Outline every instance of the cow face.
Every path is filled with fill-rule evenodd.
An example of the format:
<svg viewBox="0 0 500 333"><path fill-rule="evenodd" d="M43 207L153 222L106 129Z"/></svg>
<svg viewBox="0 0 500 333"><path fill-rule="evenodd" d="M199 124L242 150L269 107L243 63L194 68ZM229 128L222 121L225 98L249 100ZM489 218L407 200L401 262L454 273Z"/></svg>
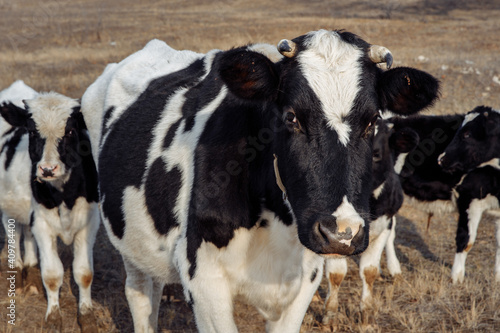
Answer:
<svg viewBox="0 0 500 333"><path fill-rule="evenodd" d="M444 152L439 156L438 161L439 165L446 171L452 172L457 171L462 171L467 172L480 165L491 161L498 166L498 160L500 157L500 112L489 107L479 106L467 114L461 126Z"/></svg>
<svg viewBox="0 0 500 333"><path fill-rule="evenodd" d="M372 145L374 124L379 115L379 110L389 109L396 114L407 114L416 112L432 103L438 93L438 81L428 74L411 68L398 68L382 72L376 62L392 62L392 57L386 48L375 49L352 33L320 30L297 38L292 41L282 41L278 47L285 58L275 65L268 61L264 65L256 57L244 66L245 57L239 54L234 56L234 70L222 70L222 76L230 90L241 97L272 100L279 115L274 131L271 151L277 156L277 178L281 179L288 203L297 223L299 239L306 247L319 254L334 254L349 255L363 251L367 244L369 201L372 182ZM263 76L262 71L270 72Z"/></svg>
<svg viewBox="0 0 500 333"><path fill-rule="evenodd" d="M0 110L3 117L13 126L26 128L29 134L29 152L32 163L32 177L39 182L55 182L60 181L64 183L69 177L71 168L80 160L78 153L80 146L78 132L84 128L83 119L81 115L78 101L55 93L47 93L30 100L24 100L26 109L20 108L11 103L3 105Z"/></svg>

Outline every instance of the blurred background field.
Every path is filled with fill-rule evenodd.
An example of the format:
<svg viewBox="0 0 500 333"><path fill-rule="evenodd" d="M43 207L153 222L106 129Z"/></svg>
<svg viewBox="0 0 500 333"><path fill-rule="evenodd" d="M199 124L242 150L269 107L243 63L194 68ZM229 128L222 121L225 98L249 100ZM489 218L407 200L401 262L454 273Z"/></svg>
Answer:
<svg viewBox="0 0 500 333"><path fill-rule="evenodd" d="M100 75L107 63L116 62L141 48L154 37L163 40L175 48L205 52L213 48L225 49L253 42L275 43L284 38L292 38L317 29L344 29L355 33L371 43L387 46L392 52L397 66L412 66L429 72L442 81L441 98L427 114L463 113L480 104L500 108L500 2L491 0L466 1L462 0L401 0L365 1L289 0L217 1L193 0L135 1L59 0L53 1L15 0L0 0L0 90L19 78L38 91L53 90L79 99L86 88ZM495 228L493 219L484 217L479 228L477 240L467 260L466 283L456 286L451 285L450 272L455 250L454 243L457 215L434 216L427 232L427 215L405 204L398 217L396 248L403 267L403 277L393 280L386 271L375 284L376 305L371 318L362 317L359 311L361 288L356 257L349 260L349 273L341 288L339 313L332 326L321 326L321 303L317 302L311 305L303 325L303 332L337 331L342 332L500 332L500 286L494 282ZM101 227L95 249L95 275L92 292L100 329L104 332L132 332L132 322L124 294L125 275L120 257L107 240L106 232ZM178 286L166 290L160 313L159 332L195 332L194 320ZM2 319L0 323L0 332L42 332L46 301L42 295L17 295L17 324L14 330ZM59 245L66 272L61 297L65 332L79 332L76 318L78 289L71 277L72 248ZM264 332L264 322L254 309L237 302L234 315L242 332ZM0 314L3 319L8 298L5 292L0 292ZM7 284L2 274L0 291L6 290ZM326 291L324 282L318 293L324 297ZM0 232L0 243L3 247L4 233L3 228Z"/></svg>

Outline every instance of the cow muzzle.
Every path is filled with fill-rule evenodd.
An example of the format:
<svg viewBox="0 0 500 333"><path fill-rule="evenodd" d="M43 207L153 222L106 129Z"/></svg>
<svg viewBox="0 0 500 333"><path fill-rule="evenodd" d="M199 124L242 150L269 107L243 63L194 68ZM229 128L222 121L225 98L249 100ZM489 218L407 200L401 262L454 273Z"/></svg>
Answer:
<svg viewBox="0 0 500 333"><path fill-rule="evenodd" d="M456 171L459 171L463 169L461 161L456 161L452 162L448 156L444 151L438 158L437 161L438 164L445 172L452 173Z"/></svg>
<svg viewBox="0 0 500 333"><path fill-rule="evenodd" d="M319 254L328 256L333 255L351 255L363 251L366 246L365 243L364 221L358 216L351 218L346 218L338 219L333 216L326 216L318 220L313 227L313 241L316 252Z"/></svg>
<svg viewBox="0 0 500 333"><path fill-rule="evenodd" d="M39 163L37 169L36 176L38 180L49 181L54 180L60 177L61 175L61 168L59 164L51 163Z"/></svg>

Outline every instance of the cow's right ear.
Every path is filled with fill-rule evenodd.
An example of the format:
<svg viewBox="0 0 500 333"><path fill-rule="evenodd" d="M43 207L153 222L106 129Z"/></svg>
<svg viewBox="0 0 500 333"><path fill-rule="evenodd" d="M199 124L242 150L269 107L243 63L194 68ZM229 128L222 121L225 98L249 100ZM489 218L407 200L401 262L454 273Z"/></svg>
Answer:
<svg viewBox="0 0 500 333"><path fill-rule="evenodd" d="M258 100L274 100L277 95L279 81L279 77L275 68L275 64L268 58L261 53L250 51L245 48L239 48L224 52L220 60L220 74L222 79L227 85L230 91L240 98Z"/></svg>
<svg viewBox="0 0 500 333"><path fill-rule="evenodd" d="M433 105L439 94L439 81L431 75L423 71L407 67L400 67L389 70L382 73L378 81L377 86L382 108L399 115L411 115Z"/></svg>
<svg viewBox="0 0 500 333"><path fill-rule="evenodd" d="M486 123L485 124L487 136L496 136L500 135L500 114L495 113L495 111L491 111L493 112L488 113L485 113ZM488 114L488 116L486 116L486 114Z"/></svg>
<svg viewBox="0 0 500 333"><path fill-rule="evenodd" d="M5 103L0 106L0 114L11 126L16 127L27 127L27 123L30 115L25 109L21 108L10 102L9 103Z"/></svg>
<svg viewBox="0 0 500 333"><path fill-rule="evenodd" d="M411 151L416 148L420 140L419 135L413 129L409 128L402 128L404 129L394 131L391 135L389 139L389 145L392 150L398 153L407 153Z"/></svg>

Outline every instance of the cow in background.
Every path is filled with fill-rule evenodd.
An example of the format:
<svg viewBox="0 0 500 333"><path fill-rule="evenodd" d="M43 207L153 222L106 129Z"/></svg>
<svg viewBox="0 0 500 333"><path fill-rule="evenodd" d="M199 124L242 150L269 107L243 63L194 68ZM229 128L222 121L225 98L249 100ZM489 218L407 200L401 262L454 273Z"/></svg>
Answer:
<svg viewBox="0 0 500 333"><path fill-rule="evenodd" d="M0 213L7 236L4 251L8 252L10 243L11 252L3 266L7 266L9 271L16 271L16 292L21 293L24 288L31 293L38 293L41 285L38 272L35 268L38 264L38 256L36 244L29 225L31 200L31 192L26 190L30 187L30 176L31 170L27 168L16 169L14 174L10 171L21 165L31 165L28 154L17 154L18 151L28 151L28 140L24 129L14 128L0 116L0 182L2 186L0 192ZM22 80L19 80L0 92L0 104L11 102L20 108L24 106L22 100L35 98L38 94L35 90L25 84ZM20 242L24 241L24 255L21 255Z"/></svg>
<svg viewBox="0 0 500 333"><path fill-rule="evenodd" d="M268 332L298 332L309 303L320 282L325 257L351 255L363 251L367 244L373 129L380 109L391 109L400 114L416 112L432 103L437 95L438 81L428 74L411 68L380 69L376 63L392 63L392 57L387 49L370 45L350 32L321 30L279 43L278 48L284 59L276 62L249 45L225 51L213 50L205 54L174 50L161 41L151 41L146 47L117 64L109 65L99 79L88 88L82 99L82 111L90 131L93 151L97 155L102 218L111 241L122 255L127 273L126 292L136 332L156 331L160 295L164 284L181 281L186 299L193 309L199 332L237 332L233 316L233 299L238 296L257 308L266 319Z"/></svg>
<svg viewBox="0 0 500 333"><path fill-rule="evenodd" d="M39 93L33 98L23 100L24 108L10 102L0 105L0 113L3 118L12 128L7 131L7 158L12 157L11 164L2 169L1 187L11 194L1 200L24 201L21 223L29 224L39 249L42 279L47 296L48 304L45 318L48 325L59 331L63 330L59 302L59 291L63 281L64 269L57 250L57 240L58 236L66 245L74 244L73 274L79 289L79 303L78 320L83 332L97 332L97 326L92 307L91 296L91 285L93 278L93 246L100 221L97 206L97 174L91 152L89 139L78 101L56 93ZM11 179L19 179L19 183L12 183ZM31 206L26 201L26 197L30 198Z"/></svg>
<svg viewBox="0 0 500 333"><path fill-rule="evenodd" d="M396 214L402 205L403 201L403 192L398 175L394 168L397 155L408 153L417 146L419 139L417 134L412 131L404 131L394 132L392 123L382 119L377 121L373 144L372 167L372 191L370 199L370 238L368 248L360 255L359 270L363 285L360 307L362 311L372 306L373 296L373 283L380 273L380 262L383 250L386 250L387 267L392 277L401 274L401 267L396 255L394 245L396 221ZM325 315L322 322L326 325L338 310L338 296L339 288L347 272L347 263L346 258L326 260L325 273L328 283L329 290L325 303Z"/></svg>
<svg viewBox="0 0 500 333"><path fill-rule="evenodd" d="M463 282L465 275L465 260L475 240L479 223L483 212L498 209L498 178L497 169L492 164L496 163L494 158L489 162L469 170L460 167L454 162L448 162L448 157L442 155L461 127L465 128L473 115L448 115L444 116L415 116L404 118L391 118L395 130L415 131L420 139L418 146L412 151L406 154L400 154L397 158L396 169L400 169L400 179L407 202L413 206L429 213L428 224L432 215L459 212L459 217L456 238L456 252L451 273L452 283ZM479 149L475 154L481 154Z"/></svg>
<svg viewBox="0 0 500 333"><path fill-rule="evenodd" d="M479 222L484 211L496 217L496 237L497 245L495 267L495 281L500 283L500 208L499 204L500 198L500 111L484 106L479 106L467 113L463 122L450 143L439 157L438 163L445 171L454 172L465 172L466 174L456 188L457 197L457 204L460 214L457 233L457 248L463 251L457 251L454 264L454 274L462 278L465 271L465 262L467 254L474 243ZM462 218L466 211L468 219Z"/></svg>

